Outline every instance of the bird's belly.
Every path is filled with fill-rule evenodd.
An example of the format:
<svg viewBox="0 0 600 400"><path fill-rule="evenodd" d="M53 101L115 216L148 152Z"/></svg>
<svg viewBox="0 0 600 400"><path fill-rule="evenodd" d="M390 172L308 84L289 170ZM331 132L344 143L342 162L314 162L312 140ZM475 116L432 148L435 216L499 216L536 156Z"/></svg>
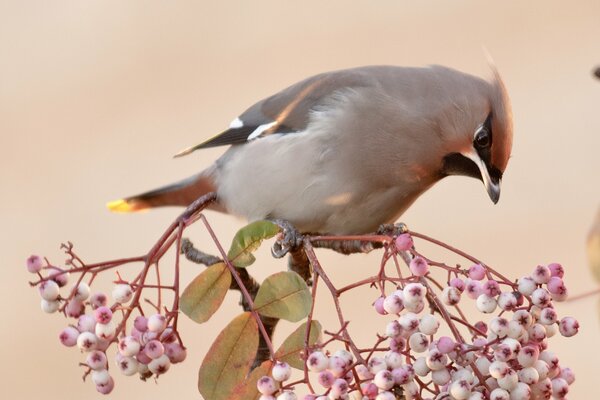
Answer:
<svg viewBox="0 0 600 400"><path fill-rule="evenodd" d="M263 139L231 148L216 165L215 174L220 201L230 213L254 220L269 218L281 218L289 221L302 232L338 234L355 234L375 231L380 224L392 222L419 196L408 188L374 188L367 182L362 182L336 163L336 158L329 151L332 147L325 139L320 141L318 135L308 140L295 134Z"/></svg>

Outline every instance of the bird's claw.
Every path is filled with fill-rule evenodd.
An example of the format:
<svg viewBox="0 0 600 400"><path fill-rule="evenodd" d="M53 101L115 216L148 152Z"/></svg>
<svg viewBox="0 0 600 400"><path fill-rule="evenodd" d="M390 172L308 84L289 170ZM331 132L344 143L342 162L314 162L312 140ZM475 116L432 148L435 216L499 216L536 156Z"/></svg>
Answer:
<svg viewBox="0 0 600 400"><path fill-rule="evenodd" d="M273 222L279 226L282 230L271 249L272 256L276 258L281 258L283 257L300 246L302 241L302 236L289 221L282 220L274 220Z"/></svg>
<svg viewBox="0 0 600 400"><path fill-rule="evenodd" d="M377 231L377 234L383 235L396 236L408 232L408 228L406 224L405 224L401 222L400 223L392 224L382 224Z"/></svg>

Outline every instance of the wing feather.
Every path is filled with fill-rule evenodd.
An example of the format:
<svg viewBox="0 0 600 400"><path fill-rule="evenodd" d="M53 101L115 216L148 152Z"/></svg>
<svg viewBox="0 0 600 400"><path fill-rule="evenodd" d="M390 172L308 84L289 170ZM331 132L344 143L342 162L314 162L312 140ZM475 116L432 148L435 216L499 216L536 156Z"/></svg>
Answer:
<svg viewBox="0 0 600 400"><path fill-rule="evenodd" d="M286 134L304 131L310 122L310 112L324 103L326 99L336 92L345 88L367 86L374 83L373 76L366 71L368 67L330 72L317 75L306 79L291 86L272 96L260 101L249 108L236 119L236 126L226 130L202 143L183 150L174 156L178 157L188 154L196 150L218 146L239 144L272 134ZM242 125L238 126L240 120Z"/></svg>

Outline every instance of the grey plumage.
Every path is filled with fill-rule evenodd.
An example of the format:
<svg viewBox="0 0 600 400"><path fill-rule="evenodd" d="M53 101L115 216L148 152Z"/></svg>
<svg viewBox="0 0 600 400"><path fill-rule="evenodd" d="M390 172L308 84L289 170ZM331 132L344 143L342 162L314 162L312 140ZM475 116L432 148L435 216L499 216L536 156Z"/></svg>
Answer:
<svg viewBox="0 0 600 400"><path fill-rule="evenodd" d="M216 189L221 210L253 220L265 218L287 219L302 232L349 234L373 231L381 224L394 222L420 195L443 177L452 174L472 176L483 180L492 200L497 201L501 176L507 164L512 143L512 126L509 101L497 72L491 82L441 66L418 68L372 66L326 73L309 78L257 103L240 115L230 128L214 138L179 153L187 154L194 150L219 145L232 145L212 166L184 184L177 186L178 199L169 196L169 190L131 197L120 203L125 208L110 207L120 212L160 205L187 205L190 198L182 199L182 190L196 197L208 188ZM484 132L490 143L481 147Z"/></svg>

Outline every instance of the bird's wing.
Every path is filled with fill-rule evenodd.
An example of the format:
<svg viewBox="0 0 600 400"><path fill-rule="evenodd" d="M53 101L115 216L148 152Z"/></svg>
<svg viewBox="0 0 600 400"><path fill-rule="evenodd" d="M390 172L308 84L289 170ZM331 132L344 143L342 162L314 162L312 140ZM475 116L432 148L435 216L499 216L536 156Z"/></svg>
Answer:
<svg viewBox="0 0 600 400"><path fill-rule="evenodd" d="M371 74L365 72L368 67L330 72L314 76L297 83L268 98L262 100L252 106L233 121L227 130L204 142L183 150L174 156L178 157L188 154L198 149L227 145L239 144L272 134L285 134L303 131L309 123L310 111L315 109L334 93L347 88L354 88L368 85L373 83Z"/></svg>

